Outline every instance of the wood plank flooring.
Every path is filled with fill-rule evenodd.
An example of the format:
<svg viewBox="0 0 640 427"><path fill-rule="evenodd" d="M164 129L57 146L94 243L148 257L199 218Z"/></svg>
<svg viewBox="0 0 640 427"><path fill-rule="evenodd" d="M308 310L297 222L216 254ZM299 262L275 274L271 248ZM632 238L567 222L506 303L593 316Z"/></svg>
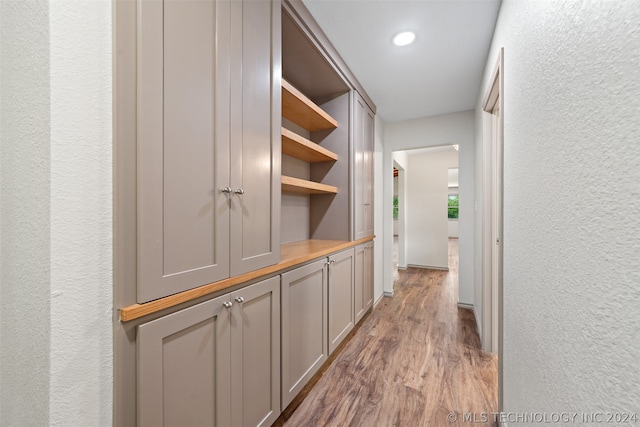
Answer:
<svg viewBox="0 0 640 427"><path fill-rule="evenodd" d="M400 272L400 278L395 287L393 298L384 298L353 336L289 419L278 424L290 427L315 426L420 427L470 426L493 425L491 415L486 423L479 422L483 413L497 412L497 356L482 351L474 317L471 310L457 308L457 240L450 240L450 272L410 268ZM464 419L462 413L475 413L475 423ZM456 412L457 420L451 423L450 412Z"/></svg>

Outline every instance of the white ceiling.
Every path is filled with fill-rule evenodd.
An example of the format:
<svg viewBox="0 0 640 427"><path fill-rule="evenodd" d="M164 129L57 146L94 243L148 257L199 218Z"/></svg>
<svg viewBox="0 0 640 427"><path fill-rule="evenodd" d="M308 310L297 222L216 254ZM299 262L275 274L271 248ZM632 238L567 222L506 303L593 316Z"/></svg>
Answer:
<svg viewBox="0 0 640 427"><path fill-rule="evenodd" d="M302 0L378 108L377 114L385 121L396 121L469 110L475 107L483 71L500 5L499 0ZM395 47L391 41L393 35L406 30L416 31L416 40L411 46Z"/></svg>

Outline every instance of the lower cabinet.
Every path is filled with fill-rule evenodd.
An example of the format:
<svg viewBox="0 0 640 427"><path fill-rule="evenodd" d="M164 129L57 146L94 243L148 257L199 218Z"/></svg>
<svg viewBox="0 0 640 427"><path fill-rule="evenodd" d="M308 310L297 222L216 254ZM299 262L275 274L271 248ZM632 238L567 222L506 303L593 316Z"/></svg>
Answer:
<svg viewBox="0 0 640 427"><path fill-rule="evenodd" d="M373 242L368 242L355 247L355 268L354 291L354 302L355 322L358 323L364 315L373 305L373 261L374 249Z"/></svg>
<svg viewBox="0 0 640 427"><path fill-rule="evenodd" d="M282 410L286 408L328 358L327 325L327 259L322 259L315 262L282 274Z"/></svg>
<svg viewBox="0 0 640 427"><path fill-rule="evenodd" d="M280 414L280 278L278 276L138 326L137 340L138 426L270 426Z"/></svg>
<svg viewBox="0 0 640 427"><path fill-rule="evenodd" d="M140 325L137 332L137 425L141 427L174 426L240 426L245 427L270 426L327 360L373 303L373 243L368 243L342 251L282 274Z"/></svg>
<svg viewBox="0 0 640 427"><path fill-rule="evenodd" d="M320 368L330 355L354 327L353 285L354 281L354 250L352 248L282 274L282 409L284 410Z"/></svg>
<svg viewBox="0 0 640 427"><path fill-rule="evenodd" d="M329 257L328 300L328 312L329 354L333 352L353 328L355 323L354 310L354 248L340 252Z"/></svg>

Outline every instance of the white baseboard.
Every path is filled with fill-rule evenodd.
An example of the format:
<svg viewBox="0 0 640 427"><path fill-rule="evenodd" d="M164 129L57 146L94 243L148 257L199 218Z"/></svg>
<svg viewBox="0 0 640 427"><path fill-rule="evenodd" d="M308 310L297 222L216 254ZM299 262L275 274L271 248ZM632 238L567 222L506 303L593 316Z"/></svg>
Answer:
<svg viewBox="0 0 640 427"><path fill-rule="evenodd" d="M407 264L407 267L410 267L424 269L431 269L436 270L449 271L449 268L447 267L427 266L423 265Z"/></svg>
<svg viewBox="0 0 640 427"><path fill-rule="evenodd" d="M384 292L383 294L380 295L376 301L374 301L373 308L375 308L382 300L385 296Z"/></svg>
<svg viewBox="0 0 640 427"><path fill-rule="evenodd" d="M474 310L474 305L472 304L470 304L458 302L457 305L460 308Z"/></svg>
<svg viewBox="0 0 640 427"><path fill-rule="evenodd" d="M383 294L384 297L393 297L394 293L393 291L384 291Z"/></svg>

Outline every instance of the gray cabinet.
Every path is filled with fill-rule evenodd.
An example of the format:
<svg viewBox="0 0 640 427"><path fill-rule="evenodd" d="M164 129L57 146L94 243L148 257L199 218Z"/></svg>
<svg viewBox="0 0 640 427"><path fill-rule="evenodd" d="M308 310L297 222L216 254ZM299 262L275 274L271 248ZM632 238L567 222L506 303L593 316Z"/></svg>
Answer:
<svg viewBox="0 0 640 427"><path fill-rule="evenodd" d="M137 353L137 374L138 378L137 403L137 425L141 427L172 426L231 426L231 379L230 312L223 305L229 297L220 297L147 323L138 326Z"/></svg>
<svg viewBox="0 0 640 427"><path fill-rule="evenodd" d="M138 326L137 352L138 393L138 426L270 426L280 414L279 396L280 388L280 277L274 277L234 292Z"/></svg>
<svg viewBox="0 0 640 427"><path fill-rule="evenodd" d="M374 252L373 247L373 242L369 242L364 244L358 245L355 249L355 268L354 291L354 301L355 323L359 322L367 311L373 306L373 260Z"/></svg>
<svg viewBox="0 0 640 427"><path fill-rule="evenodd" d="M328 321L329 355L333 352L344 339L354 326L354 248L340 252L329 257L328 300Z"/></svg>
<svg viewBox="0 0 640 427"><path fill-rule="evenodd" d="M280 277L277 276L231 293L229 300L233 305L231 311L231 425L244 427L271 426L280 413Z"/></svg>
<svg viewBox="0 0 640 427"><path fill-rule="evenodd" d="M374 176L373 161L374 141L375 115L360 95L356 91L354 106L354 178L354 240L370 236L374 234L373 211L373 182Z"/></svg>
<svg viewBox="0 0 640 427"><path fill-rule="evenodd" d="M327 259L322 259L312 263L282 274L282 409L286 408L328 358L327 325Z"/></svg>
<svg viewBox="0 0 640 427"><path fill-rule="evenodd" d="M138 0L138 38L137 61L138 79L137 154L138 302L145 302L279 262L280 156L280 2Z"/></svg>

